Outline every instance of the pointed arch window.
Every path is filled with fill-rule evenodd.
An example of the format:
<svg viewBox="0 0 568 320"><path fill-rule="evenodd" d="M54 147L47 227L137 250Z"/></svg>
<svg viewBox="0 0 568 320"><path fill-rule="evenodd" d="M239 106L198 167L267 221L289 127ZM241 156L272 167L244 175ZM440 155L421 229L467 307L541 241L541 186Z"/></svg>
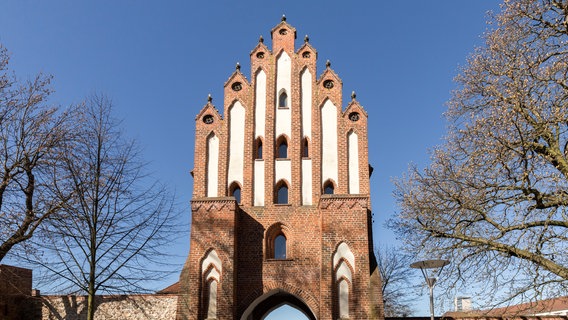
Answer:
<svg viewBox="0 0 568 320"><path fill-rule="evenodd" d="M306 137L305 136L302 140L302 157L306 158L309 157L309 139Z"/></svg>
<svg viewBox="0 0 568 320"><path fill-rule="evenodd" d="M282 91L279 96L278 101L278 108L288 108L288 97L285 91Z"/></svg>
<svg viewBox="0 0 568 320"><path fill-rule="evenodd" d="M289 230L284 224L279 222L272 225L267 229L265 237L266 249L266 259L283 260L290 259L290 255L288 250Z"/></svg>
<svg viewBox="0 0 568 320"><path fill-rule="evenodd" d="M334 185L332 181L330 180L328 180L324 183L323 188L323 194L334 194Z"/></svg>
<svg viewBox="0 0 568 320"><path fill-rule="evenodd" d="M288 186L282 179L276 186L276 192L275 203L278 204L288 204Z"/></svg>
<svg viewBox="0 0 568 320"><path fill-rule="evenodd" d="M286 237L282 234L280 234L274 238L274 259L279 259L281 260L286 259Z"/></svg>
<svg viewBox="0 0 568 320"><path fill-rule="evenodd" d="M229 189L229 196L233 196L235 198L236 202L240 204L241 202L241 188L239 184L236 181L232 183Z"/></svg>
<svg viewBox="0 0 568 320"><path fill-rule="evenodd" d="M277 141L277 151L276 149L277 154L277 158L285 159L288 158L288 145L287 140L285 136L280 136Z"/></svg>
<svg viewBox="0 0 568 320"><path fill-rule="evenodd" d="M262 139L259 137L258 137L255 142L255 159L259 159L257 160L263 159L263 146Z"/></svg>

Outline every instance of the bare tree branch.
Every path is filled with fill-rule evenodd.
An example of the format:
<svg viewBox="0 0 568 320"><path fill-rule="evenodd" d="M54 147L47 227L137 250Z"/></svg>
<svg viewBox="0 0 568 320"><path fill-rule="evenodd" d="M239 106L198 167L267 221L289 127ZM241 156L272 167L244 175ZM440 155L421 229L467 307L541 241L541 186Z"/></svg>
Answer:
<svg viewBox="0 0 568 320"><path fill-rule="evenodd" d="M56 107L50 107L45 103L51 92L50 85L51 77L39 73L33 80L21 82L8 69L9 58L6 49L0 45L0 262L13 247L30 239L41 224L59 211L68 194L57 197L51 192L53 181L52 173L57 162L59 151L64 141L72 130L68 112L62 112Z"/></svg>
<svg viewBox="0 0 568 320"><path fill-rule="evenodd" d="M59 219L52 219L46 227L50 230L42 240L44 259L38 261L42 267L50 271L51 289L75 292L85 292L88 296L88 319L93 319L96 307L94 298L97 293L122 293L136 291L141 292L150 281L161 279L168 274L164 247L180 235L175 213L173 195L161 184L145 171L145 164L141 159L139 149L135 143L124 138L119 122L112 117L112 102L105 95L91 95L74 116L74 121L81 125L73 139L67 140L58 174L59 179L54 192L62 190L72 190L75 196L64 203Z"/></svg>
<svg viewBox="0 0 568 320"><path fill-rule="evenodd" d="M564 253L568 247L568 86L568 1L507 0L493 23L494 28L486 36L486 44L474 52L456 79L459 85L448 105L449 134L444 145L433 151L431 164L423 171L412 167L408 174L396 182L396 195L401 212L390 224L415 253L452 259L454 268L446 268L446 285L450 290L468 288L477 283L488 284L476 289L479 299L485 298L488 304L520 298L534 299L544 296L564 295L568 286L568 257Z"/></svg>

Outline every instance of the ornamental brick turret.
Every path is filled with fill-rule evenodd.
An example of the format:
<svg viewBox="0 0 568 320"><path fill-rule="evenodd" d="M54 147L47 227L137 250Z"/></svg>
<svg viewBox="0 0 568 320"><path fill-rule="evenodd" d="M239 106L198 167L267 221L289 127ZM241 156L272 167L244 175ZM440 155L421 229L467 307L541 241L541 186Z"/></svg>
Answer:
<svg viewBox="0 0 568 320"><path fill-rule="evenodd" d="M306 37L302 46L295 51L296 30L283 19L271 32L272 51L265 45L262 36L251 54L251 81L247 80L238 65L225 84L222 116L210 99L196 117L195 155L190 253L180 277L181 294L178 305L178 319L261 319L273 309L284 303L301 310L309 319L383 319L380 279L373 252L371 223L367 123L367 115L353 94L346 108L342 110L342 82L328 62L320 78L316 78L317 53Z"/></svg>

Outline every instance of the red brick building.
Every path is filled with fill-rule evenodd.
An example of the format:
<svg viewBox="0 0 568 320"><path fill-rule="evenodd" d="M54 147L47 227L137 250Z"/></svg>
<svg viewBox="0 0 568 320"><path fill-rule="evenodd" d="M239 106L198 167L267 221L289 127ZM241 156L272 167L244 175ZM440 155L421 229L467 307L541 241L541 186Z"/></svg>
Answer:
<svg viewBox="0 0 568 320"><path fill-rule="evenodd" d="M317 53L306 38L299 48L295 48L296 30L284 19L271 30L272 49L268 48L262 38L250 54L251 70L250 81L238 67L224 84L223 110L216 109L211 98L196 117L195 154L190 253L180 277L178 308L178 319L260 319L279 306L287 304L300 310L310 319L383 319L380 280L373 251L371 222L368 150L367 115L353 94L345 109L342 108L342 82L329 63L318 78L316 69Z"/></svg>

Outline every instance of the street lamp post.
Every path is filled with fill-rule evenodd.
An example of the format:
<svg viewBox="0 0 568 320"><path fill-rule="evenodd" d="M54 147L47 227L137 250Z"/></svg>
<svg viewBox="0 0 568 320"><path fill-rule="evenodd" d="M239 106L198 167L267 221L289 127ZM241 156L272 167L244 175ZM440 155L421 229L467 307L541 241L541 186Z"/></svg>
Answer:
<svg viewBox="0 0 568 320"><path fill-rule="evenodd" d="M450 262L447 260L425 260L412 263L410 266L412 268L420 269L429 288L431 320L434 320L434 298L433 289L437 279L436 276L440 273L444 266L448 265ZM428 275L428 269L437 269L439 270Z"/></svg>

